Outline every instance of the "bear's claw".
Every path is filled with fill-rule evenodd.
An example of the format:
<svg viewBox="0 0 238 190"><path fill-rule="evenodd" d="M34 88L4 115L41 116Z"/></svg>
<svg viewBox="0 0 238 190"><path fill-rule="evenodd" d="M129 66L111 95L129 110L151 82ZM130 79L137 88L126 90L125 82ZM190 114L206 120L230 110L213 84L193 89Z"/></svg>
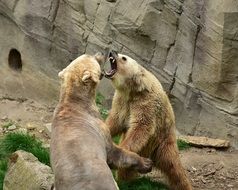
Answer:
<svg viewBox="0 0 238 190"><path fill-rule="evenodd" d="M138 168L135 169L140 173L144 174L145 173L151 172L153 163L152 160L151 160L147 158L142 158L141 162L139 163Z"/></svg>

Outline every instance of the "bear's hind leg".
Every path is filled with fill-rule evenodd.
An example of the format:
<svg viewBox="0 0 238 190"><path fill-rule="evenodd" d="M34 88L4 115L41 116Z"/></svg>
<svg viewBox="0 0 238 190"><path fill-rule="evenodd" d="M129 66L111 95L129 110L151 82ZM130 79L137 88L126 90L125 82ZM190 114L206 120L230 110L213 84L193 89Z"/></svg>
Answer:
<svg viewBox="0 0 238 190"><path fill-rule="evenodd" d="M161 170L167 177L169 181L171 189L174 190L192 190L192 187L184 169L180 160L177 146L175 137L170 139L167 139L161 142L160 143L158 148L154 159L155 161L155 166Z"/></svg>

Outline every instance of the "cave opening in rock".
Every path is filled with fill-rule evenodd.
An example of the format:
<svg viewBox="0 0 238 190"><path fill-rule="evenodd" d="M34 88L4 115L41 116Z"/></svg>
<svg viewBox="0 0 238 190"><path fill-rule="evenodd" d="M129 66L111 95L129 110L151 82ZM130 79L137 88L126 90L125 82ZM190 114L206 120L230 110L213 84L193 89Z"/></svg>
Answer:
<svg viewBox="0 0 238 190"><path fill-rule="evenodd" d="M10 68L16 71L21 71L22 69L22 63L21 56L20 52L16 49L14 49L14 48L10 50L8 58L8 64Z"/></svg>

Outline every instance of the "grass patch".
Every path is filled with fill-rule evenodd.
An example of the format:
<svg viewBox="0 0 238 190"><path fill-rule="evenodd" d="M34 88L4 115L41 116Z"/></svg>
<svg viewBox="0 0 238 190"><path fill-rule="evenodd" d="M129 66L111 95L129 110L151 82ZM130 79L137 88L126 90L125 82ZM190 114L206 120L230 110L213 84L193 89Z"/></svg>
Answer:
<svg viewBox="0 0 238 190"><path fill-rule="evenodd" d="M105 98L102 94L98 92L96 95L96 104L98 105L102 105L104 100L105 100Z"/></svg>
<svg viewBox="0 0 238 190"><path fill-rule="evenodd" d="M103 108L100 108L99 106L99 111L101 115L101 118L102 116L103 120L107 120L106 119L108 115L108 110Z"/></svg>
<svg viewBox="0 0 238 190"><path fill-rule="evenodd" d="M45 148L42 146L42 142L38 140L34 137L28 134L18 133L9 133L4 137L0 143L0 159L8 157L9 155L18 150L23 150L31 153L39 159L39 161L47 165L51 165L50 164L49 150Z"/></svg>
<svg viewBox="0 0 238 190"><path fill-rule="evenodd" d="M98 106L99 110L100 113L102 118L105 120L107 118L108 114L108 110L104 108L103 103L105 99L103 95L101 93L97 93L96 98L96 105Z"/></svg>
<svg viewBox="0 0 238 190"><path fill-rule="evenodd" d="M177 142L178 149L181 151L181 150L185 150L192 147L191 146L191 145L185 141L180 139L178 139Z"/></svg>
<svg viewBox="0 0 238 190"><path fill-rule="evenodd" d="M120 135L116 135L118 136L113 137L113 142L117 144L119 144L120 139Z"/></svg>
<svg viewBox="0 0 238 190"><path fill-rule="evenodd" d="M0 139L0 190L2 190L3 186L3 182L7 168L7 164L9 156L14 152L18 150L23 150L31 153L38 158L39 161L49 166L50 166L50 160L49 151L48 149L43 147L41 141L32 136L28 134L18 133L8 133L4 138Z"/></svg>
<svg viewBox="0 0 238 190"><path fill-rule="evenodd" d="M4 189L3 188L3 183L5 175L5 174L7 171L7 160L0 160L0 190Z"/></svg>
<svg viewBox="0 0 238 190"><path fill-rule="evenodd" d="M150 179L146 178L139 178L129 182L119 182L118 185L121 190L168 190L168 188L167 186L163 184L158 182L152 181Z"/></svg>

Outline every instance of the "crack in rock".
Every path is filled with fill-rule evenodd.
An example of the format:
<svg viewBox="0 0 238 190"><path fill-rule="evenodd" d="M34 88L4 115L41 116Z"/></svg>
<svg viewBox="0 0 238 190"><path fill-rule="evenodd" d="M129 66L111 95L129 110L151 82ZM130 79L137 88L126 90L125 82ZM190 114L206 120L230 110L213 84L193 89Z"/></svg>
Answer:
<svg viewBox="0 0 238 190"><path fill-rule="evenodd" d="M174 87L176 80L176 75L178 67L177 63L176 66L173 76L172 82L169 88L169 95L170 95Z"/></svg>
<svg viewBox="0 0 238 190"><path fill-rule="evenodd" d="M201 27L199 24L197 27L197 31L196 32L194 44L193 57L192 65L191 69L191 73L189 75L188 83L192 83L193 81L192 76L194 64L195 58L196 49L197 45L197 41L199 33L201 29Z"/></svg>

